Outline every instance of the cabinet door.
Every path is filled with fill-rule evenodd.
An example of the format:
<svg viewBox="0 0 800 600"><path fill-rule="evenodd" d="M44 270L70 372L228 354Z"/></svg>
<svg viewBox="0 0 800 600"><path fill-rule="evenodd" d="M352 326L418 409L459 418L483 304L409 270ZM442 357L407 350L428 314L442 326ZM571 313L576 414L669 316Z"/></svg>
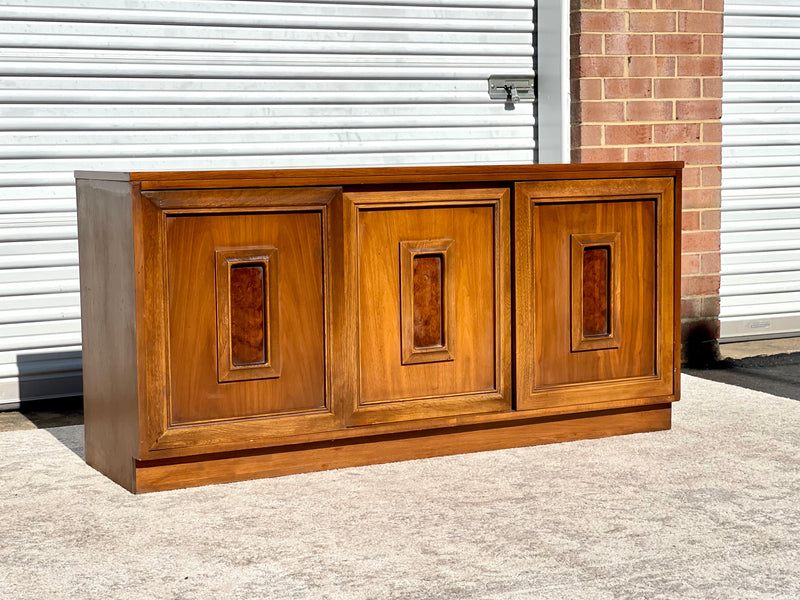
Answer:
<svg viewBox="0 0 800 600"><path fill-rule="evenodd" d="M351 401L347 403L347 422L355 425L510 410L510 290L508 256L508 188L495 189L452 189L345 193L345 303L341 317L351 341L345 351L343 372L347 375L343 384Z"/></svg>
<svg viewBox="0 0 800 600"><path fill-rule="evenodd" d="M622 401L631 404L650 402L673 393L674 191L672 178L520 183L516 189L516 250L517 404L519 409L546 409L576 405L598 405Z"/></svg>
<svg viewBox="0 0 800 600"><path fill-rule="evenodd" d="M153 360L147 398L149 450L186 448L219 450L263 444L273 438L331 429L341 422L333 413L326 358L329 354L329 321L325 307L329 300L328 204L342 200L338 189L284 190L276 189L146 193L143 201L159 244L145 247L149 328L151 354L161 347L165 349L163 365Z"/></svg>

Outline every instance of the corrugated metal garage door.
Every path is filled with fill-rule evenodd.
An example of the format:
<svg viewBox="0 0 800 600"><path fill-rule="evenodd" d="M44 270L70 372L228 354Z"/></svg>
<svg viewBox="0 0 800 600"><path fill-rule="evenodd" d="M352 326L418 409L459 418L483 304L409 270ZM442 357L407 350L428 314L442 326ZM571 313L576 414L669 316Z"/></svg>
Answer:
<svg viewBox="0 0 800 600"><path fill-rule="evenodd" d="M723 135L721 329L721 338L768 337L800 334L800 3L796 0L725 0L723 72Z"/></svg>
<svg viewBox="0 0 800 600"><path fill-rule="evenodd" d="M266 2L122 0L13 0L0 5L0 363L0 408L28 399L80 393L80 333L73 170L150 170L534 162L534 106L524 103L511 112L488 100L486 80L491 73L533 73L533 0L363 0L350 4L337 0Z"/></svg>

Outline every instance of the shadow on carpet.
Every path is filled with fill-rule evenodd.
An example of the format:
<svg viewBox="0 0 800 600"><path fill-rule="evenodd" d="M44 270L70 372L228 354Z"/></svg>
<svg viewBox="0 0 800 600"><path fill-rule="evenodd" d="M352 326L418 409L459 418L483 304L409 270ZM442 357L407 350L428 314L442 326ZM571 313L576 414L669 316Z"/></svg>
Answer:
<svg viewBox="0 0 800 600"><path fill-rule="evenodd" d="M734 359L728 358L718 362L708 369L683 369L683 373L705 379L767 393L772 395L800 401L800 352L783 354L757 356L741 359Z"/></svg>

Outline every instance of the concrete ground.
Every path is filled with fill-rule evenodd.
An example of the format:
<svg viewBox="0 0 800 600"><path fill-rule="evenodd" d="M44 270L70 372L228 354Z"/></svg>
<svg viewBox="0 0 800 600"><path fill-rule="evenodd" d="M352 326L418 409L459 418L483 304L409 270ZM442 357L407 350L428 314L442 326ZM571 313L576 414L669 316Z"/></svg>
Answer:
<svg viewBox="0 0 800 600"><path fill-rule="evenodd" d="M347 469L133 496L83 462L83 428L80 407L0 413L0 600L272 599L277 600L603 600L644 599L797 600L800 596L800 435L799 350L783 341L776 355L773 347L723 348L723 368L693 371L682 376L683 397L673 408L673 428L667 431Z"/></svg>
<svg viewBox="0 0 800 600"><path fill-rule="evenodd" d="M736 360L761 356L767 356L796 353L800 352L800 337L788 337L784 338L762 340L744 341L725 343L720 343L720 350L722 357Z"/></svg>
<svg viewBox="0 0 800 600"><path fill-rule="evenodd" d="M133 496L83 462L83 425L63 425L46 414L6 413L0 416L0 461L0 600L272 599L277 600L601 600L644 599L797 600L800 588L800 402L684 374L682 400L674 406L672 430L666 431L380 465Z"/></svg>
<svg viewBox="0 0 800 600"><path fill-rule="evenodd" d="M800 401L800 336L773 340L763 340L720 344L721 361L706 369L683 369L684 373L711 380L738 386Z"/></svg>

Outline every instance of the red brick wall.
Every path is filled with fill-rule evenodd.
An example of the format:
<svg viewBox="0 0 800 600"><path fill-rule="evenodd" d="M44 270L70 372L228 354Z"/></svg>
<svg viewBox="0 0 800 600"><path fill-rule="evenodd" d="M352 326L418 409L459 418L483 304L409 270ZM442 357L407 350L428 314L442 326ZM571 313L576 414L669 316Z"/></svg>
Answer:
<svg viewBox="0 0 800 600"><path fill-rule="evenodd" d="M715 354L719 309L720 261L719 257L722 63L723 0L571 0L572 161L577 162L673 160L685 160L682 226L682 313L684 340L707 342L706 349Z"/></svg>

